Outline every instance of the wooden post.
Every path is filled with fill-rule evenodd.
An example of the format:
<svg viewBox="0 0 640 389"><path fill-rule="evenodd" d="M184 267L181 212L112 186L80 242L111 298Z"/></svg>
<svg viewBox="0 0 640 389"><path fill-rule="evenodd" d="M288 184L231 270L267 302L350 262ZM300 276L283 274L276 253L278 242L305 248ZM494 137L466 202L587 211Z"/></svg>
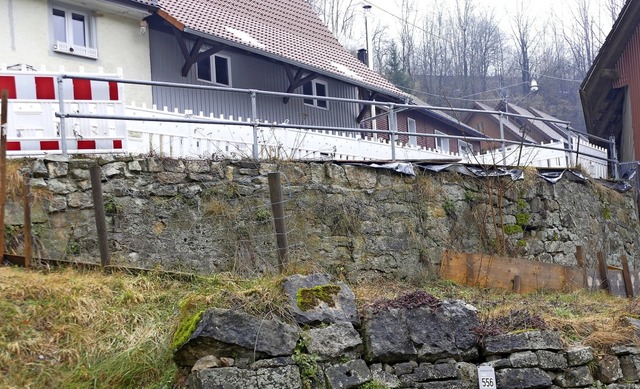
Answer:
<svg viewBox="0 0 640 389"><path fill-rule="evenodd" d="M98 243L100 252L101 266L103 267L110 265L110 260L109 256L107 232L103 196L101 185L101 170L99 166L92 166L90 169L90 173L92 188L92 193L98 238Z"/></svg>
<svg viewBox="0 0 640 389"><path fill-rule="evenodd" d="M23 191L24 224L23 230L24 240L24 255L25 259L24 264L26 268L30 267L32 256L32 230L31 219L30 196L30 177L26 174L24 178Z"/></svg>
<svg viewBox="0 0 640 389"><path fill-rule="evenodd" d="M513 290L514 292L519 294L521 289L521 279L519 275L515 275L513 279Z"/></svg>
<svg viewBox="0 0 640 389"><path fill-rule="evenodd" d="M625 283L625 287L626 293L628 298L633 298L634 296L634 292L631 277L630 271L628 263L628 259L626 255L622 255L621 258L622 265L623 271L623 278Z"/></svg>
<svg viewBox="0 0 640 389"><path fill-rule="evenodd" d="M610 290L608 278L608 270L606 260L603 253L600 250L597 254L598 263L599 267L600 282L601 288L606 290L606 291L610 292Z"/></svg>
<svg viewBox="0 0 640 389"><path fill-rule="evenodd" d="M586 265L585 255L584 251L583 246L576 246L576 255L575 253L577 263L579 267L584 268Z"/></svg>
<svg viewBox="0 0 640 389"><path fill-rule="evenodd" d="M580 246L576 246L576 255L575 253L577 263L580 268L582 269L583 275L583 288L587 288L589 287L588 282L588 271L586 267L586 259L583 246L579 245Z"/></svg>
<svg viewBox="0 0 640 389"><path fill-rule="evenodd" d="M5 214L6 192L6 161L7 139L7 127L8 105L8 91L4 88L1 93L0 120L0 202L0 264L4 261L5 247L5 240L4 236L5 230Z"/></svg>
<svg viewBox="0 0 640 389"><path fill-rule="evenodd" d="M279 261L278 263L279 271L283 272L285 266L288 262L288 242L284 219L284 210L281 186L280 173L278 172L268 174L269 189L276 235Z"/></svg>

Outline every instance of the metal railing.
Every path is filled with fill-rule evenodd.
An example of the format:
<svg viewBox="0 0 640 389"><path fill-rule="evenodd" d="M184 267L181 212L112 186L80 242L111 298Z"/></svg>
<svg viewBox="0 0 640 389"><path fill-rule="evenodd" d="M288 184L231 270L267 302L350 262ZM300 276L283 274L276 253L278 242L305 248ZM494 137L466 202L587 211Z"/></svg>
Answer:
<svg viewBox="0 0 640 389"><path fill-rule="evenodd" d="M516 118L557 124L565 126L567 142L564 151L569 157L568 165L580 161L580 142L575 143L577 147L573 147L575 139L586 138L597 141L608 146L610 156L591 156L605 163L612 163L617 178L618 162L615 153L615 140L602 138L589 134L579 132L570 127L570 122L562 120L508 112L479 110L461 108L428 106L323 96L318 96L251 89L246 89L130 79L68 73L56 75L59 109L54 115L60 119L59 132L61 140L61 152L66 155L68 151L67 144L68 127L67 119L80 119L136 121L184 123L208 125L215 124L235 126L240 125L251 126L253 132L252 157L257 160L260 156L258 132L260 128L274 128L298 130L330 131L353 135L357 134L379 136L389 139L390 153L390 160L397 161L397 148L400 147L399 136L421 138L432 138L462 140L468 142L481 142L485 144L500 144L500 151L505 162L508 145L513 145L558 151L558 146L535 144L525 140L524 135L518 140L505 139L503 126L508 118ZM65 97L64 80L84 80L156 87L225 92L246 95L250 102L251 116L248 122L240 122L211 118L204 119L195 117L171 118L137 117L118 114L91 114L79 112L68 112L64 106L69 100ZM268 96L292 99L316 99L344 104L354 104L360 107L374 105L387 111L376 117L363 119L363 123L381 117L388 116L389 130L381 130L370 128L340 127L305 124L266 122L258 119L258 96ZM495 115L499 117L502 136L498 139L479 136L451 135L398 131L397 113L404 110L417 110L464 113L479 113L485 115Z"/></svg>

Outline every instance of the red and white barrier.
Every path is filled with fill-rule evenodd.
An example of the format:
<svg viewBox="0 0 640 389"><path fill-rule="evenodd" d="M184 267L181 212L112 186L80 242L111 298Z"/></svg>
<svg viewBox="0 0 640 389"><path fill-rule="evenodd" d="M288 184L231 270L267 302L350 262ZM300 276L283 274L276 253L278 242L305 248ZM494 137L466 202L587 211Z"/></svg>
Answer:
<svg viewBox="0 0 640 389"><path fill-rule="evenodd" d="M12 74L0 74L0 90L4 89L8 90L8 99L33 100L56 100L59 98L58 94L57 81L55 76L40 76L33 74L18 74L21 72L16 72ZM63 79L64 97L65 100L83 100L116 101L120 99L119 88L117 82L109 82L78 79Z"/></svg>
<svg viewBox="0 0 640 389"><path fill-rule="evenodd" d="M7 140L7 151L9 155L26 155L49 154L61 153L61 139L26 139L22 140ZM123 139L117 139L110 138L106 139L67 139L67 148L70 153L121 153L125 152Z"/></svg>

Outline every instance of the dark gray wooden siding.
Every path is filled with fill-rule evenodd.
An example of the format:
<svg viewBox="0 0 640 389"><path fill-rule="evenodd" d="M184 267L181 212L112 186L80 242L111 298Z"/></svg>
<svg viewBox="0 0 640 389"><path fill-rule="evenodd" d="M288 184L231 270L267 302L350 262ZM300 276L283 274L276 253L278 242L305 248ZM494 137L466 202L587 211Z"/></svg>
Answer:
<svg viewBox="0 0 640 389"><path fill-rule="evenodd" d="M257 119L280 123L287 120L292 124L349 127L356 127L355 119L358 113L358 105L351 103L328 102L329 106L328 110L305 105L301 99L291 99L288 104L284 104L282 98L259 95L257 99ZM160 108L167 106L171 110L178 108L179 110L192 109L196 115L201 111L206 115L213 113L216 117L220 115L246 118L251 117L250 95L230 92L206 91L159 87L153 87L153 102ZM236 88L246 88L262 90L285 92L288 84L283 66L269 60L236 52L222 51L218 54L230 57L231 66L231 87ZM196 74L196 66L192 67L187 77L181 77L181 71L184 61L176 40L173 35L156 30L150 30L151 54L151 74L153 80L201 85L212 85L198 80ZM330 97L357 98L357 89L353 86L337 80L326 78L318 78L328 83L328 93ZM301 87L294 93L302 93ZM194 42L188 42L189 49Z"/></svg>

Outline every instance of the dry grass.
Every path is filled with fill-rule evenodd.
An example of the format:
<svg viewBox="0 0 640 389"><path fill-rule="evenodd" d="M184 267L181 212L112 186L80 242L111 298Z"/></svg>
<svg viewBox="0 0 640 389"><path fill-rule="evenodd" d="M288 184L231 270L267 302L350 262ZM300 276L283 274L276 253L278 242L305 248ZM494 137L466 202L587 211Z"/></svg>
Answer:
<svg viewBox="0 0 640 389"><path fill-rule="evenodd" d="M481 321L507 314L512 311L526 311L539 316L547 323L550 329L558 330L566 345L583 345L592 346L597 352L606 352L610 346L631 343L640 344L633 327L629 326L624 317L640 317L640 299L630 300L608 295L604 292L594 293L583 291L564 293L543 292L521 295L502 290L461 286L447 281L433 281L418 287L441 299L460 299L476 307ZM354 288L360 307L383 298L395 298L415 289L416 285L377 282L359 285Z"/></svg>
<svg viewBox="0 0 640 389"><path fill-rule="evenodd" d="M177 280L154 274L135 276L121 273L108 275L95 272L82 272L69 269L49 271L30 271L0 266L0 387L72 387L77 388L110 387L168 387L181 377L172 361L172 335L181 320L208 307L235 307L259 316L279 315L287 319L286 302L281 286L284 276L269 276L247 280L227 273L188 281ZM481 318L486 319L515 310L527 310L541 316L551 328L560 330L565 343L589 345L604 352L611 344L638 342L623 318L640 316L640 300L628 300L597 293L578 292L562 294L554 293L538 293L522 296L503 291L465 287L442 281L430 281L420 285L386 281L353 286L360 308L382 298L394 298L415 290L424 290L440 299L461 299L477 307ZM287 274L317 270L297 264L287 269Z"/></svg>

